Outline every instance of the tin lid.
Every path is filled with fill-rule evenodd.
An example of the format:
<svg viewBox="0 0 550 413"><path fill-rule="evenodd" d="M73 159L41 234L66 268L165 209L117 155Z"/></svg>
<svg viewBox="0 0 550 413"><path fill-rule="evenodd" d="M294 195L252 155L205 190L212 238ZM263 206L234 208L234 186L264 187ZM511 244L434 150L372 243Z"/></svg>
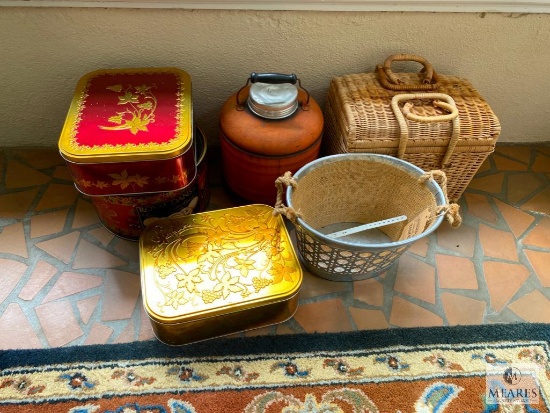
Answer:
<svg viewBox="0 0 550 413"><path fill-rule="evenodd" d="M252 112L261 117L269 119L281 119L291 115L298 109L298 91L295 85L288 83L274 84L257 82L251 85L247 102L249 107Z"/></svg>
<svg viewBox="0 0 550 413"><path fill-rule="evenodd" d="M281 216L273 216L273 207L258 204L195 214L179 218L158 220L144 229L139 241L142 293L145 310L155 322L170 324L189 322L288 300L298 292L302 282L302 270Z"/></svg>
<svg viewBox="0 0 550 413"><path fill-rule="evenodd" d="M60 152L66 160L79 163L98 163L169 159L185 153L192 146L192 105L190 76L182 70L175 68L140 68L138 69L111 69L94 71L82 77L78 82L59 141Z"/></svg>

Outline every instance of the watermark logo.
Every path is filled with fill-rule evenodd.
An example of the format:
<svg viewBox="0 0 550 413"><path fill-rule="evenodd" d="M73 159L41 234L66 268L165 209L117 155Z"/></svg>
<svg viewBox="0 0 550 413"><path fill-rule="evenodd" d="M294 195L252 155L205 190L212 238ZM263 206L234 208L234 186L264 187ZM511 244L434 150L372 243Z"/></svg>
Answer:
<svg viewBox="0 0 550 413"><path fill-rule="evenodd" d="M488 365L486 371L486 398L487 404L518 404L535 405L539 404L540 392L537 376L538 372L538 366L533 363L503 363L498 365Z"/></svg>

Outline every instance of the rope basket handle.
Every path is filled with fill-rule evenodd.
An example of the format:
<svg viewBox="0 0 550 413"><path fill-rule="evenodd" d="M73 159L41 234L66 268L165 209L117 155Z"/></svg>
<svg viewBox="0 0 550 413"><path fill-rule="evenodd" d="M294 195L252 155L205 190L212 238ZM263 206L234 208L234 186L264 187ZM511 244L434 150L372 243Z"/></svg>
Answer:
<svg viewBox="0 0 550 413"><path fill-rule="evenodd" d="M275 184L277 191L276 201L273 212L274 216L282 215L289 219L293 224L297 225L297 219L301 217L300 213L296 211L291 207L285 206L283 199L283 195L285 190L290 186L297 188L297 183L292 176L292 172L288 171L283 175L276 179Z"/></svg>
<svg viewBox="0 0 550 413"><path fill-rule="evenodd" d="M378 74L380 83L384 88L395 91L433 91L438 89L440 85L438 79L438 77L431 64L423 57L411 54L397 54L393 55L390 55L385 61L383 65L377 65L376 70ZM423 69L419 73L423 74L423 78L419 84L406 84L393 73L391 66L394 61L412 61L417 62L423 65Z"/></svg>
<svg viewBox="0 0 550 413"><path fill-rule="evenodd" d="M452 135L448 146L441 163L441 168L448 168L450 165L450 159L456 147L460 134L460 124L459 113L455 103L452 97L446 94L440 93L418 93L414 94L400 94L396 95L392 98L391 105L393 111L397 119L400 129L400 137L398 151L398 158L402 159L404 157L407 145L409 133L407 120L415 121L425 123L452 121ZM411 113L412 103L408 101L401 110L399 103L405 100L412 100L415 99L429 99L433 100L433 105L451 113L445 115L429 116L421 116Z"/></svg>
<svg viewBox="0 0 550 413"><path fill-rule="evenodd" d="M419 183L425 183L428 181L433 180L437 182L443 191L446 204L438 206L436 210L436 215L439 215L440 213L444 213L447 220L452 227L456 228L460 226L462 222L462 219L459 212L459 205L456 203L450 203L448 199L447 192L447 177L444 171L440 170L432 170L422 175L419 179Z"/></svg>

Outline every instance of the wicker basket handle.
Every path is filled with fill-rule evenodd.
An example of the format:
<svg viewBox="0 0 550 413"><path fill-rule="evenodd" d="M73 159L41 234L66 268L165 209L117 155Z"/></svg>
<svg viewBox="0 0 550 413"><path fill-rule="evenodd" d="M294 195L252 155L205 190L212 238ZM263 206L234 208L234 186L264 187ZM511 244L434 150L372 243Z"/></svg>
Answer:
<svg viewBox="0 0 550 413"><path fill-rule="evenodd" d="M452 97L446 94L438 93L419 93L417 94L402 94L396 95L392 98L391 105L400 127L400 137L398 151L398 158L402 159L405 154L409 134L407 120L426 123L437 122L452 121L452 135L446 152L442 160L441 168L447 168L450 164L450 159L454 151L460 135L460 126L459 113L455 103ZM399 105L401 101L414 99L432 99L434 105L450 112L449 114L429 117L416 115L410 112L410 109L413 105L409 102L405 104L402 111Z"/></svg>
<svg viewBox="0 0 550 413"><path fill-rule="evenodd" d="M424 58L416 55L408 54L396 54L388 57L385 61L383 65L377 65L376 69L378 73L380 83L384 88L395 91L435 91L440 85L438 81L438 77L431 64ZM424 76L420 84L406 84L395 75L391 69L391 66L394 61L414 61L423 65L421 72Z"/></svg>

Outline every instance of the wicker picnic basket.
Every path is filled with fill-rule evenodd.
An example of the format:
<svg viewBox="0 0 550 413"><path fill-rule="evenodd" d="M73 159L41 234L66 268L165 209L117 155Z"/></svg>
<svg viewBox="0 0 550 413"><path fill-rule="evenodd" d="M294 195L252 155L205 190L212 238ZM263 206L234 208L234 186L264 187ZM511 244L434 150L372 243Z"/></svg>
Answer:
<svg viewBox="0 0 550 413"><path fill-rule="evenodd" d="M487 103L469 81L458 77L438 74L424 58L414 55L392 55L372 73L350 74L332 79L325 104L325 126L322 153L326 155L353 152L360 152L390 155L407 161L427 171L438 169L446 173L448 180L448 196L450 200L456 202L488 155L493 152L501 130L499 121ZM420 73L393 73L392 66L396 61L423 65Z"/></svg>

